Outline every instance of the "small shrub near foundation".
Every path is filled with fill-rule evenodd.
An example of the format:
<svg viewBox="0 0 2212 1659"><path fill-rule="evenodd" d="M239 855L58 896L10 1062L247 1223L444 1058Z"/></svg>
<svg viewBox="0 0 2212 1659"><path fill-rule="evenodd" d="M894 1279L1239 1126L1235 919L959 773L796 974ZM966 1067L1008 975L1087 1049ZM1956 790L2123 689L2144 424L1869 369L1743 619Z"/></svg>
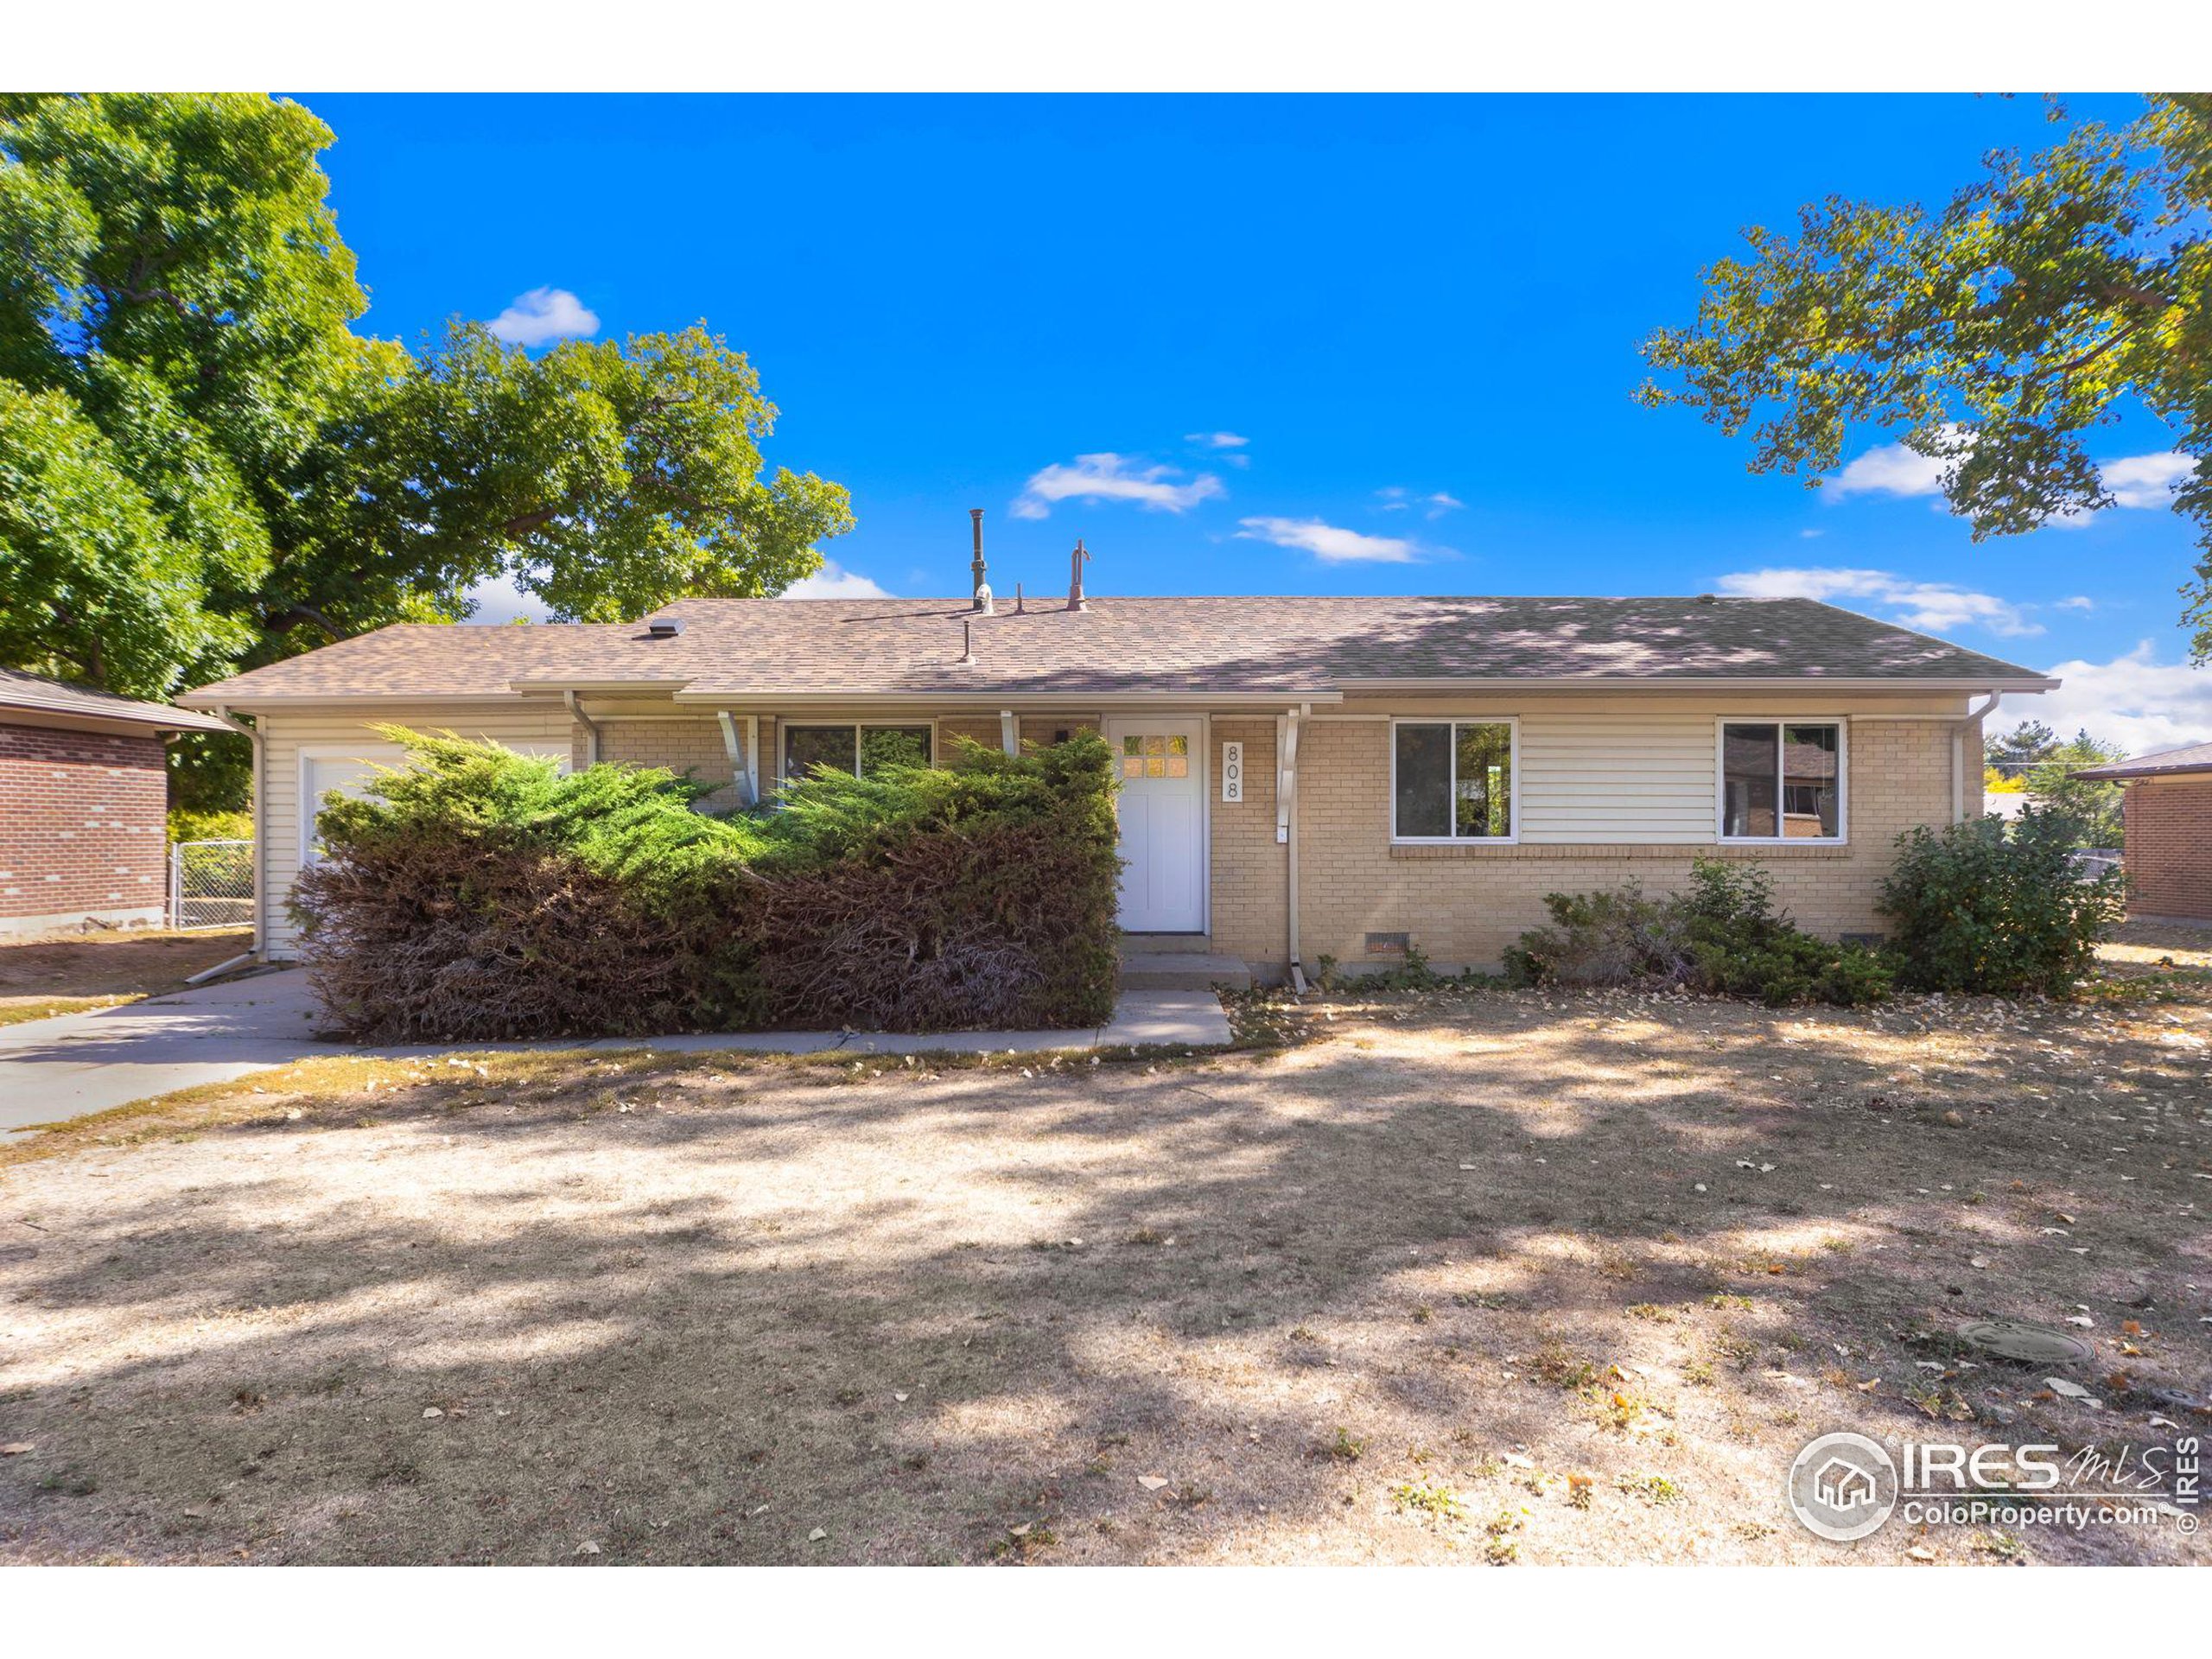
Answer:
<svg viewBox="0 0 2212 1659"><path fill-rule="evenodd" d="M1934 830L1917 827L1899 838L1899 858L1884 887L1878 908L1898 924L1892 944L1903 983L1923 991L2065 995L2091 970L2097 942L2124 912L2125 880L2116 869L2090 880L2079 879L2070 854L2079 842L2079 825L2070 816L2026 806L2011 825L1992 817Z"/></svg>
<svg viewBox="0 0 2212 1659"><path fill-rule="evenodd" d="M1771 874L1756 864L1698 859L1684 891L1655 899L1634 882L1591 893L1546 895L1550 925L1528 931L1504 954L1509 978L1522 984L1595 985L1673 985L1779 1005L1817 1001L1851 1006L1882 1000L1891 989L1891 972L1880 957L1862 948L1822 940L1799 929L1774 902Z"/></svg>
<svg viewBox="0 0 2212 1659"><path fill-rule="evenodd" d="M359 801L331 800L318 820L324 852L294 888L309 982L351 1035L377 1040L489 1039L791 1026L912 1030L1097 1026L1110 1017L1116 968L1116 843L1109 755L1089 735L1017 759L969 746L954 768L888 767L864 779L825 773L791 787L779 810L717 819L692 810L703 787L664 771L608 765L561 777L551 762L453 738L385 728L410 755Z"/></svg>

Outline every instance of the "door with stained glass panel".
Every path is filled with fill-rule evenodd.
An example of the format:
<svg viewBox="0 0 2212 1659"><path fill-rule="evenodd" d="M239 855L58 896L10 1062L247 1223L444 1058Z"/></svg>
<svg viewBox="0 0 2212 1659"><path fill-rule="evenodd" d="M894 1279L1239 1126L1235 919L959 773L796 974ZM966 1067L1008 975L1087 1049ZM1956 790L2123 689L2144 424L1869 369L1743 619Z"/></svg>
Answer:
<svg viewBox="0 0 2212 1659"><path fill-rule="evenodd" d="M1124 861L1120 893L1120 925L1126 932L1203 932L1205 925L1205 768L1202 722L1192 719L1109 721L1105 731L1119 773L1120 852Z"/></svg>

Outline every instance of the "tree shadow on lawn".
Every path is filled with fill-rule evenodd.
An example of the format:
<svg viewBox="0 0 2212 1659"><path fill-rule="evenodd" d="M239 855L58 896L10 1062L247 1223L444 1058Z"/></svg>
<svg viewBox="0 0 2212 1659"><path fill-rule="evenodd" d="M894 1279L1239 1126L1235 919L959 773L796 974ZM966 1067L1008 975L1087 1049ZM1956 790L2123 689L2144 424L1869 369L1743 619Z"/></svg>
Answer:
<svg viewBox="0 0 2212 1659"><path fill-rule="evenodd" d="M1779 1491L1795 1447L1827 1428L1959 1438L2152 1440L2157 1388L2202 1389L2208 1249L2190 1173L2204 1154L2202 1079L2155 1032L2097 1047L2138 1122L2111 1124L2111 1099L2036 1075L2001 1021L1952 1042L1862 1016L1774 1014L1723 1004L1497 995L1442 1014L1416 1006L1349 1016L1332 1041L1269 1057L1154 1066L803 1067L639 1057L417 1075L402 1094L268 1095L265 1111L191 1140L22 1165L0 1192L0 1269L15 1333L0 1361L0 1438L35 1446L0 1465L0 1552L21 1559L742 1561L1897 1559L1916 1541L1967 1554L1965 1537L1888 1532L1847 1549L1798 1530ZM1987 1313L2055 1320L2088 1302L2106 1350L2136 1316L2146 1353L2079 1370L2108 1409L2037 1398L2042 1374L1963 1354L1952 1327ZM2048 1559L2190 1559L2174 1538L2105 1530L2031 1543ZM2056 1011L2064 1041L2090 1043L2097 1013Z"/></svg>

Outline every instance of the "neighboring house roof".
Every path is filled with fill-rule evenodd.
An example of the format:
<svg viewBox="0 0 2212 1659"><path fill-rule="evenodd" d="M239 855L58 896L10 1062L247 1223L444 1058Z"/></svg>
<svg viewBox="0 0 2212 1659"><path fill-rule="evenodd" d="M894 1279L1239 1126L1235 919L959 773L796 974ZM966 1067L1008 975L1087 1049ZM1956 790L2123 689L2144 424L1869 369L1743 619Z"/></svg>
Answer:
<svg viewBox="0 0 2212 1659"><path fill-rule="evenodd" d="M101 690L16 670L0 668L0 723L14 716L82 721L118 721L168 730L230 730L226 723L209 715L153 702L125 698Z"/></svg>
<svg viewBox="0 0 2212 1659"><path fill-rule="evenodd" d="M2101 766L2075 770L2069 774L2073 778L2091 780L2115 780L2177 773L2212 772L2212 741L2150 753Z"/></svg>
<svg viewBox="0 0 2212 1659"><path fill-rule="evenodd" d="M652 638L644 625L395 626L190 692L199 706L258 702L505 696L522 690L664 690L689 702L736 698L977 697L1145 692L1332 696L1345 690L1432 684L1804 682L2030 690L2056 684L2036 671L1824 604L1797 599L1465 597L1096 597L1080 613L1053 601L978 616L963 599L683 600L655 614L683 622L673 638ZM960 661L970 638L975 662Z"/></svg>

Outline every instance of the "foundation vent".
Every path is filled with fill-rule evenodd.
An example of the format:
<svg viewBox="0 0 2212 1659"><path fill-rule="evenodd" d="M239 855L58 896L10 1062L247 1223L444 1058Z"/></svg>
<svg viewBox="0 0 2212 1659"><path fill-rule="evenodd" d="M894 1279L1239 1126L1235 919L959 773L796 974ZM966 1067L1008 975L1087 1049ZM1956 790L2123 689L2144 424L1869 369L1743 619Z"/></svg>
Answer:
<svg viewBox="0 0 2212 1659"><path fill-rule="evenodd" d="M1407 952L1410 941L1409 932L1369 932L1364 935L1364 951L1367 956L1402 956Z"/></svg>

